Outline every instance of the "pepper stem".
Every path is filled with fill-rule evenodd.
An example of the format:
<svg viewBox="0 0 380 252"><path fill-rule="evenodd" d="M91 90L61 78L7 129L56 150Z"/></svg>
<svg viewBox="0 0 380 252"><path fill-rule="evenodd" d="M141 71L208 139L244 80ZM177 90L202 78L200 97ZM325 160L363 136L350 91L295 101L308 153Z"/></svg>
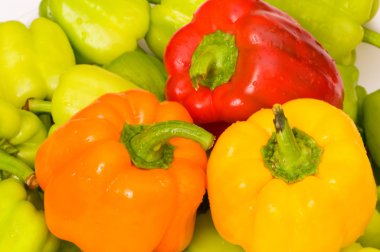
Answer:
<svg viewBox="0 0 380 252"><path fill-rule="evenodd" d="M304 177L316 174L323 150L318 145L313 138L300 130L295 128L291 128L280 104L275 104L273 107L275 131L276 131L269 140L267 144L262 149L262 153L265 166L269 169L274 177L282 179L288 183L293 183L303 179Z"/></svg>
<svg viewBox="0 0 380 252"><path fill-rule="evenodd" d="M380 34L370 29L366 28L364 28L364 33L363 42L370 44L379 48L380 48Z"/></svg>
<svg viewBox="0 0 380 252"><path fill-rule="evenodd" d="M28 98L23 108L25 110L30 111L38 114L41 113L51 113L51 101L43 100L35 98L30 98L29 100Z"/></svg>
<svg viewBox="0 0 380 252"><path fill-rule="evenodd" d="M191 66L189 71L192 82L195 89L199 88L199 84L213 89L222 84L228 82L233 75L235 71L238 54L238 50L236 46L234 35L217 30L216 32L204 36L201 42L198 46L193 54L192 59Z"/></svg>
<svg viewBox="0 0 380 252"><path fill-rule="evenodd" d="M276 140L279 147L279 151L282 158L281 161L285 170L291 168L291 164L296 163L300 156L301 152L297 143L294 135L292 130L282 109L277 103L273 108L273 112L275 116L274 121L275 128L276 132Z"/></svg>
<svg viewBox="0 0 380 252"><path fill-rule="evenodd" d="M121 142L125 145L129 152L132 161L135 166L146 169L164 168L164 169L169 167L173 158L174 147L167 142L170 139L174 137L180 137L193 140L199 143L204 150L207 150L211 148L214 142L214 136L210 133L202 128L194 124L181 121L173 120L171 121L161 122L150 125L135 125L125 124L121 136Z"/></svg>
<svg viewBox="0 0 380 252"><path fill-rule="evenodd" d="M21 160L9 154L2 150L0 150L0 170L5 171L16 176L26 184L28 188L33 189L37 188L38 184L37 179L33 170L33 169Z"/></svg>

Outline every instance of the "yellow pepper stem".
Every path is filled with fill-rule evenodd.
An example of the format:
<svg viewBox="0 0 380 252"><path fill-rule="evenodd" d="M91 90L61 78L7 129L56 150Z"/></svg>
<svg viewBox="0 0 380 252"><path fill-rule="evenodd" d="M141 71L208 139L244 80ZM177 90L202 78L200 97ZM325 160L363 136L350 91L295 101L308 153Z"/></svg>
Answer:
<svg viewBox="0 0 380 252"><path fill-rule="evenodd" d="M282 179L288 183L293 183L301 180L305 177L316 173L323 151L313 138L297 128L291 128L280 104L273 105L274 123L276 131L269 140L267 144L262 148L262 152L264 163L271 172L274 177Z"/></svg>

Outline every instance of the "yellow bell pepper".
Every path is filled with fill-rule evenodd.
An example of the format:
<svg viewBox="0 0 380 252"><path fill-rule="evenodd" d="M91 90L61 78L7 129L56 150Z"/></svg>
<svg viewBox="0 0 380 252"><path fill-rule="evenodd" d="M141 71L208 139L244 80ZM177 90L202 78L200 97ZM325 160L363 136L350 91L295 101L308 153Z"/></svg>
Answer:
<svg viewBox="0 0 380 252"><path fill-rule="evenodd" d="M236 122L226 129L218 139L210 155L208 166L208 193L213 221L217 230L223 238L232 243L240 245L248 252L288 251L297 252L337 252L343 247L350 245L362 234L374 211L376 202L376 186L370 164L360 135L353 121L342 111L322 101L308 98L293 100L273 107L273 112L269 109L263 109L254 114L246 121Z"/></svg>

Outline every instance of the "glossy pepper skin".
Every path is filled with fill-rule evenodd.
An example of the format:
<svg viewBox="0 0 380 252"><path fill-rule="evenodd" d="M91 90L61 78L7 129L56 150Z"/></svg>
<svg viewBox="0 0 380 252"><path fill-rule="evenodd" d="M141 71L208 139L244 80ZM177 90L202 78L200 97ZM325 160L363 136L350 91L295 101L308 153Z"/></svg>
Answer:
<svg viewBox="0 0 380 252"><path fill-rule="evenodd" d="M283 103L281 116L279 105L274 107L276 128L273 122L274 117L271 109L263 109L255 113L247 120L232 124L218 139L210 155L207 169L208 193L212 217L216 228L223 238L232 243L240 245L248 252L284 251L301 252L307 248L307 252L334 252L355 242L363 232L375 209L376 201L376 187L371 168L362 139L353 121L341 110L321 100L302 98Z"/></svg>
<svg viewBox="0 0 380 252"><path fill-rule="evenodd" d="M139 48L134 51L124 53L109 64L102 66L107 70L115 73L126 79L140 87L153 93L157 96L158 99L162 101L166 99L165 96L165 87L167 76L166 70L161 60L156 57L151 55Z"/></svg>
<svg viewBox="0 0 380 252"><path fill-rule="evenodd" d="M193 14L201 4L205 3L205 0L163 0L158 3L154 5L151 5L150 18L150 24L149 29L145 37L148 46L155 55L161 59L163 59L165 49L169 41L175 32L183 26L187 24L192 20Z"/></svg>
<svg viewBox="0 0 380 252"><path fill-rule="evenodd" d="M378 170L380 166L380 140L379 127L380 119L379 121L380 109L380 88L371 93L366 96L363 101L362 108L363 118L362 125L364 132L366 143L369 153L371 157L374 161L376 165Z"/></svg>
<svg viewBox="0 0 380 252"><path fill-rule="evenodd" d="M42 209L38 209L31 200L33 197L41 202L41 200L35 192L25 189L23 183L15 178L11 177L0 181L0 231L0 251L25 252L53 252L58 251L59 245L59 240L50 233L45 223L44 212Z"/></svg>
<svg viewBox="0 0 380 252"><path fill-rule="evenodd" d="M358 116L359 110L357 89L359 77L359 72L358 68L354 65L342 65L338 64L337 67L344 84L344 90L343 109L351 118L355 123L359 122Z"/></svg>
<svg viewBox="0 0 380 252"><path fill-rule="evenodd" d="M54 123L53 129L69 120L72 116L104 94L112 92L121 92L130 89L138 89L139 87L133 83L112 72L105 69L99 66L86 64L78 64L71 67L60 76L59 85L54 94L51 101L43 101L36 99L29 100L26 107L31 111L36 113L44 112L51 113Z"/></svg>
<svg viewBox="0 0 380 252"><path fill-rule="evenodd" d="M183 106L174 102L159 102L153 94L142 90L131 90L121 93L106 94L79 112L65 124L58 128L42 145L37 155L36 164L36 174L41 187L44 191L47 226L56 236L72 242L85 251L182 251L191 240L197 209L205 192L206 182L205 172L207 160L206 153L202 148L209 149L213 139L211 134L191 123L191 118ZM182 137L199 132L198 138L207 139L201 144ZM138 131L151 128L155 133L144 138ZM186 124L189 128L184 130L171 127L172 122Z"/></svg>
<svg viewBox="0 0 380 252"><path fill-rule="evenodd" d="M86 63L95 63L101 65L109 63L126 51L133 51L137 46L137 41L145 36L149 26L149 3L145 0L115 0L111 1L99 0L42 0L40 6L40 15L51 19L59 24L66 33L79 57L84 59Z"/></svg>
<svg viewBox="0 0 380 252"><path fill-rule="evenodd" d="M18 21L9 21L0 23L0 74L1 78L0 85L0 98L5 100L13 104L17 107L21 108L29 98L50 99L57 87L60 74L70 67L75 64L74 54L70 44L63 30L56 23L44 18L36 18L29 27Z"/></svg>
<svg viewBox="0 0 380 252"><path fill-rule="evenodd" d="M215 228L212 220L210 211L209 210L205 212L198 213L196 220L194 235L190 245L186 248L185 252L245 252L242 248L236 245L230 243L224 240L218 233Z"/></svg>
<svg viewBox="0 0 380 252"><path fill-rule="evenodd" d="M322 99L341 109L343 100L343 85L335 64L329 55L314 39L309 33L301 28L293 19L283 12L261 1L251 0L230 0L224 1L210 0L205 3L197 10L192 21L174 34L167 47L164 60L168 75L166 90L167 99L180 102L186 107L197 124L203 124L217 122L232 122L246 119L253 113L263 107L270 107L275 103L283 103L292 99L305 97Z"/></svg>
<svg viewBox="0 0 380 252"><path fill-rule="evenodd" d="M294 18L318 40L335 60L338 64L348 65L354 62L354 56L356 47L363 41L371 43L380 46L380 38L377 38L377 43L371 39L379 36L364 27L364 24L370 20L376 14L379 4L379 0L335 0L325 1L305 0L301 1L283 0L265 0L265 1L286 12Z"/></svg>
<svg viewBox="0 0 380 252"><path fill-rule="evenodd" d="M0 120L1 124L0 129L0 149L4 155L10 155L25 162L29 166L33 167L36 153L40 145L45 139L47 135L46 129L40 119L33 113L17 108L13 105L1 99L0 100Z"/></svg>

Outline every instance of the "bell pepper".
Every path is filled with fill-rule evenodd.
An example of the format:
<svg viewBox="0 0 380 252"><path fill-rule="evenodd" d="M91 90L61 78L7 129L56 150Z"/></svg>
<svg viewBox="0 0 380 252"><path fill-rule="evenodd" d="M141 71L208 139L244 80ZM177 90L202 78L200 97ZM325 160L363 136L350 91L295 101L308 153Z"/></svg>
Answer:
<svg viewBox="0 0 380 252"><path fill-rule="evenodd" d="M357 98L357 125L361 128L362 128L363 112L363 102L368 93L365 87L361 85L356 85L355 90Z"/></svg>
<svg viewBox="0 0 380 252"><path fill-rule="evenodd" d="M380 215L379 210L376 210L373 215L371 219L369 224L366 228L364 233L362 235L358 240L359 243L364 246L368 247L372 247L378 249L380 249Z"/></svg>
<svg viewBox="0 0 380 252"><path fill-rule="evenodd" d="M166 70L162 62L157 58L147 53L141 49L133 51L124 53L109 64L102 66L106 69L117 74L135 84L140 87L153 93L162 101L165 100L165 85L167 77Z"/></svg>
<svg viewBox="0 0 380 252"><path fill-rule="evenodd" d="M20 108L25 104L26 100L30 98L47 99L51 99L54 92L57 87L60 74L70 67L75 64L74 54L70 44L63 30L56 23L44 18L37 18L31 24L29 28L19 21L9 21L0 23L0 74L1 78L0 85L0 98L5 100Z"/></svg>
<svg viewBox="0 0 380 252"><path fill-rule="evenodd" d="M161 1L153 1L157 3L151 5L150 18L150 24L149 29L145 37L145 40L150 50L158 57L162 59L167 45L169 41L175 32L183 26L191 21L193 14L205 0L163 0ZM153 2L152 0L149 2Z"/></svg>
<svg viewBox="0 0 380 252"><path fill-rule="evenodd" d="M380 47L380 35L363 26L376 14L378 8L379 0L335 0L325 1L305 0L301 1L283 0L265 0L265 1L286 12L294 18L317 39L335 60L337 63L347 65L354 63L354 56L356 47L362 42L366 42Z"/></svg>
<svg viewBox="0 0 380 252"><path fill-rule="evenodd" d="M344 91L343 108L342 108L351 118L355 123L358 122L358 100L356 88L358 84L359 76L359 72L358 68L354 65L342 65L338 64L337 66L343 82L344 86Z"/></svg>
<svg viewBox="0 0 380 252"><path fill-rule="evenodd" d="M13 105L1 99L0 100L0 149L4 155L10 155L20 160L33 167L37 150L42 142L44 141L47 135L46 129L38 117L33 113L17 108ZM0 157L0 163L2 161Z"/></svg>
<svg viewBox="0 0 380 252"><path fill-rule="evenodd" d="M44 211L36 207L32 200L41 200L38 196L31 194L36 194L36 191L30 191L25 189L23 184L20 180L10 177L0 181L0 231L0 251L25 252L51 252L58 251L60 241L49 232L44 219Z"/></svg>
<svg viewBox="0 0 380 252"><path fill-rule="evenodd" d="M282 103L297 98L305 97L322 99L341 109L343 101L343 85L339 74L334 62L324 49L320 46L308 32L303 29L288 15L259 0L229 0L225 1L211 0L205 3L197 10L191 23L187 24L174 34L167 47L164 60L168 75L166 90L167 99L180 102L187 108L196 123L201 125L209 123L222 122L232 122L246 119L254 112L264 107L270 107L275 103Z"/></svg>
<svg viewBox="0 0 380 252"><path fill-rule="evenodd" d="M79 63L95 63L101 65L109 63L126 51L132 51L136 49L138 40L144 37L149 27L150 11L149 3L145 0L119 0L107 1L85 0L42 0L40 4L40 15L48 18L58 23L66 33L77 54L77 58L81 58L86 62Z"/></svg>
<svg viewBox="0 0 380 252"><path fill-rule="evenodd" d="M378 186L377 189L377 198L376 211L374 212L369 224L367 226L364 232L358 240L358 242L362 245L366 247L370 247L375 248L380 250L380 186Z"/></svg>
<svg viewBox="0 0 380 252"><path fill-rule="evenodd" d="M167 101L160 103L154 95L144 90L129 90L125 92L105 94L72 117L68 122L56 129L41 146L36 156L36 175L43 191L47 225L53 234L62 239L71 241L84 251L182 251L190 242L194 227L195 215L205 193L207 156L205 150L212 146L214 138L210 133L192 123L192 119L184 107L177 103Z"/></svg>
<svg viewBox="0 0 380 252"><path fill-rule="evenodd" d="M363 120L362 124L364 132L365 139L369 154L373 160L377 167L380 167L380 137L379 130L380 116L379 118L380 112L380 89L374 91L369 94L364 98L362 106L363 112Z"/></svg>
<svg viewBox="0 0 380 252"><path fill-rule="evenodd" d="M376 201L376 186L370 165L362 139L353 121L341 110L321 100L306 98L300 98L288 102L282 105L274 104L272 113L271 109L263 109L255 113L245 121L237 122L226 129L218 139L210 155L207 170L208 193L212 217L216 228L223 238L232 243L240 245L248 252L286 251L304 252L306 247L308 252L336 251L355 242L364 231L375 209Z"/></svg>
<svg viewBox="0 0 380 252"><path fill-rule="evenodd" d="M60 76L59 85L54 94L51 101L42 101L38 99L30 99L25 107L28 110L38 113L42 112L51 113L55 125L54 128L66 122L71 117L80 110L94 101L102 95L111 92L119 92L131 89L135 89L140 88L133 83L112 72L95 65L82 64L78 64L71 67Z"/></svg>
<svg viewBox="0 0 380 252"><path fill-rule="evenodd" d="M50 252L57 251L59 246L59 240L48 231L44 217L43 205L41 195L38 189L38 183L33 168L21 160L14 156L6 152L8 150L0 149L0 236L0 251L25 252ZM2 112L9 115L8 119L15 119L14 115L8 113L11 111L5 111L2 107ZM5 132L8 125L3 123L1 130Z"/></svg>
<svg viewBox="0 0 380 252"><path fill-rule="evenodd" d="M194 235L190 244L186 249L185 252L244 252L244 250L239 246L230 243L224 240L217 232L214 226L211 215L210 210L197 214Z"/></svg>
<svg viewBox="0 0 380 252"><path fill-rule="evenodd" d="M369 247L364 247L359 243L355 243L347 247L339 251L342 252L380 252L380 250L375 248Z"/></svg>

